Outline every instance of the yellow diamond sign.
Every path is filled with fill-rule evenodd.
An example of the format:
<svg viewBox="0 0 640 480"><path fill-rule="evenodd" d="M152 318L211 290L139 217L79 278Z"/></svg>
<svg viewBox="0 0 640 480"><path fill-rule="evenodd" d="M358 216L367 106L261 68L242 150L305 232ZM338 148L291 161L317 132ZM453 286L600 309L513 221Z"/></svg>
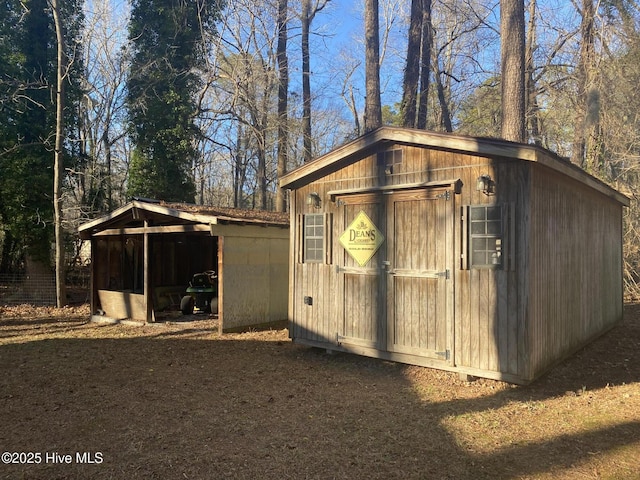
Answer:
<svg viewBox="0 0 640 480"><path fill-rule="evenodd" d="M370 260L384 241L384 236L366 214L361 210L356 217L339 238L340 243L358 264L362 267Z"/></svg>

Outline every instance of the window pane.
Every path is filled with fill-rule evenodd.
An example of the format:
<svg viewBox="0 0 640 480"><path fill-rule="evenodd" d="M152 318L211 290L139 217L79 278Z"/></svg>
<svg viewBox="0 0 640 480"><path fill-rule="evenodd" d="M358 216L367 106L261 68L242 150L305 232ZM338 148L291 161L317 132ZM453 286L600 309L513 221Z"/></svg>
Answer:
<svg viewBox="0 0 640 480"><path fill-rule="evenodd" d="M500 235L501 233L501 222L499 221L488 221L486 225L486 233L492 235Z"/></svg>
<svg viewBox="0 0 640 480"><path fill-rule="evenodd" d="M472 265L485 265L487 262L487 238L473 238L472 241Z"/></svg>
<svg viewBox="0 0 640 480"><path fill-rule="evenodd" d="M471 206L469 210L470 224L469 222L470 252L471 266L478 268L494 268L501 265L502 261L501 255L502 245L502 210L501 206Z"/></svg>
<svg viewBox="0 0 640 480"><path fill-rule="evenodd" d="M470 212L470 217L471 221L484 220L485 220L486 210L485 212L486 207L471 207Z"/></svg>
<svg viewBox="0 0 640 480"><path fill-rule="evenodd" d="M486 227L485 223L483 222L472 222L471 225L471 234L474 235L478 234L482 235L486 233L485 229Z"/></svg>
<svg viewBox="0 0 640 480"><path fill-rule="evenodd" d="M303 262L322 262L324 258L324 214L309 214L304 217Z"/></svg>
<svg viewBox="0 0 640 480"><path fill-rule="evenodd" d="M477 251L486 251L487 249L487 239L485 238L473 238L472 241L472 249L474 252Z"/></svg>
<svg viewBox="0 0 640 480"><path fill-rule="evenodd" d="M472 263L474 266L481 265L485 265L486 263L486 253L483 251L474 251L472 255Z"/></svg>

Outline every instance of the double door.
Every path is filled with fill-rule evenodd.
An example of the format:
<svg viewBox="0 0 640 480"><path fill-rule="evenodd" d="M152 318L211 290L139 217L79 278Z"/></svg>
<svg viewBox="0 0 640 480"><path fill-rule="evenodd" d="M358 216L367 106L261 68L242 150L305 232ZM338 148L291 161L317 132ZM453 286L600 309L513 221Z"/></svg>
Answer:
<svg viewBox="0 0 640 480"><path fill-rule="evenodd" d="M448 189L425 188L421 189L385 193L346 195L338 199L340 210L336 218L338 231L345 231L353 221L364 213L374 226L378 235L383 237L376 251L365 264L346 249L339 248L336 258L342 319L338 323L338 339L342 343L448 361L451 348L452 282L451 274L453 239L453 202Z"/></svg>

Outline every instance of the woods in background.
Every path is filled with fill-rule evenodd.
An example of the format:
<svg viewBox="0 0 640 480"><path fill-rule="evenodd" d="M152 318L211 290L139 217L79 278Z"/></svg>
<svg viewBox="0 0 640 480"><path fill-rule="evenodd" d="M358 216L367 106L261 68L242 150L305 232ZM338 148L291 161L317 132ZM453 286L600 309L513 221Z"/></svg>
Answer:
<svg viewBox="0 0 640 480"><path fill-rule="evenodd" d="M640 73L640 13L634 0L582 0L562 5L542 0L487 2L479 0L368 0L357 6L324 0L257 0L176 2L172 0L80 0L60 3L68 72L64 84L64 122L61 219L67 238L69 263L75 254L75 225L125 204L132 195L246 208L286 209L286 199L276 186L279 175L383 123L522 141L551 149L632 197L638 189L640 159L640 99L636 94ZM8 0L3 3L0 30L0 271L18 270L27 263L49 264L54 231L54 162L56 119L56 34L51 3L46 0ZM634 201L625 221L626 291L638 293L640 213Z"/></svg>

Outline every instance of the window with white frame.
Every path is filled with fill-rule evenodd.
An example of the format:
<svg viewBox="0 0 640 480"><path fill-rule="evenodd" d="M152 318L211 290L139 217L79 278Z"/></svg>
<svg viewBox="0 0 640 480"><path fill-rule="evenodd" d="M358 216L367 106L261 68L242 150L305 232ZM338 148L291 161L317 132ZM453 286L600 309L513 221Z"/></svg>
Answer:
<svg viewBox="0 0 640 480"><path fill-rule="evenodd" d="M306 263L322 263L324 259L325 232L324 231L324 214L308 214L304 215L303 238L303 261Z"/></svg>
<svg viewBox="0 0 640 480"><path fill-rule="evenodd" d="M502 210L501 206L492 205L488 206L469 206L470 265L474 268L498 268L502 266L503 258L503 237Z"/></svg>

